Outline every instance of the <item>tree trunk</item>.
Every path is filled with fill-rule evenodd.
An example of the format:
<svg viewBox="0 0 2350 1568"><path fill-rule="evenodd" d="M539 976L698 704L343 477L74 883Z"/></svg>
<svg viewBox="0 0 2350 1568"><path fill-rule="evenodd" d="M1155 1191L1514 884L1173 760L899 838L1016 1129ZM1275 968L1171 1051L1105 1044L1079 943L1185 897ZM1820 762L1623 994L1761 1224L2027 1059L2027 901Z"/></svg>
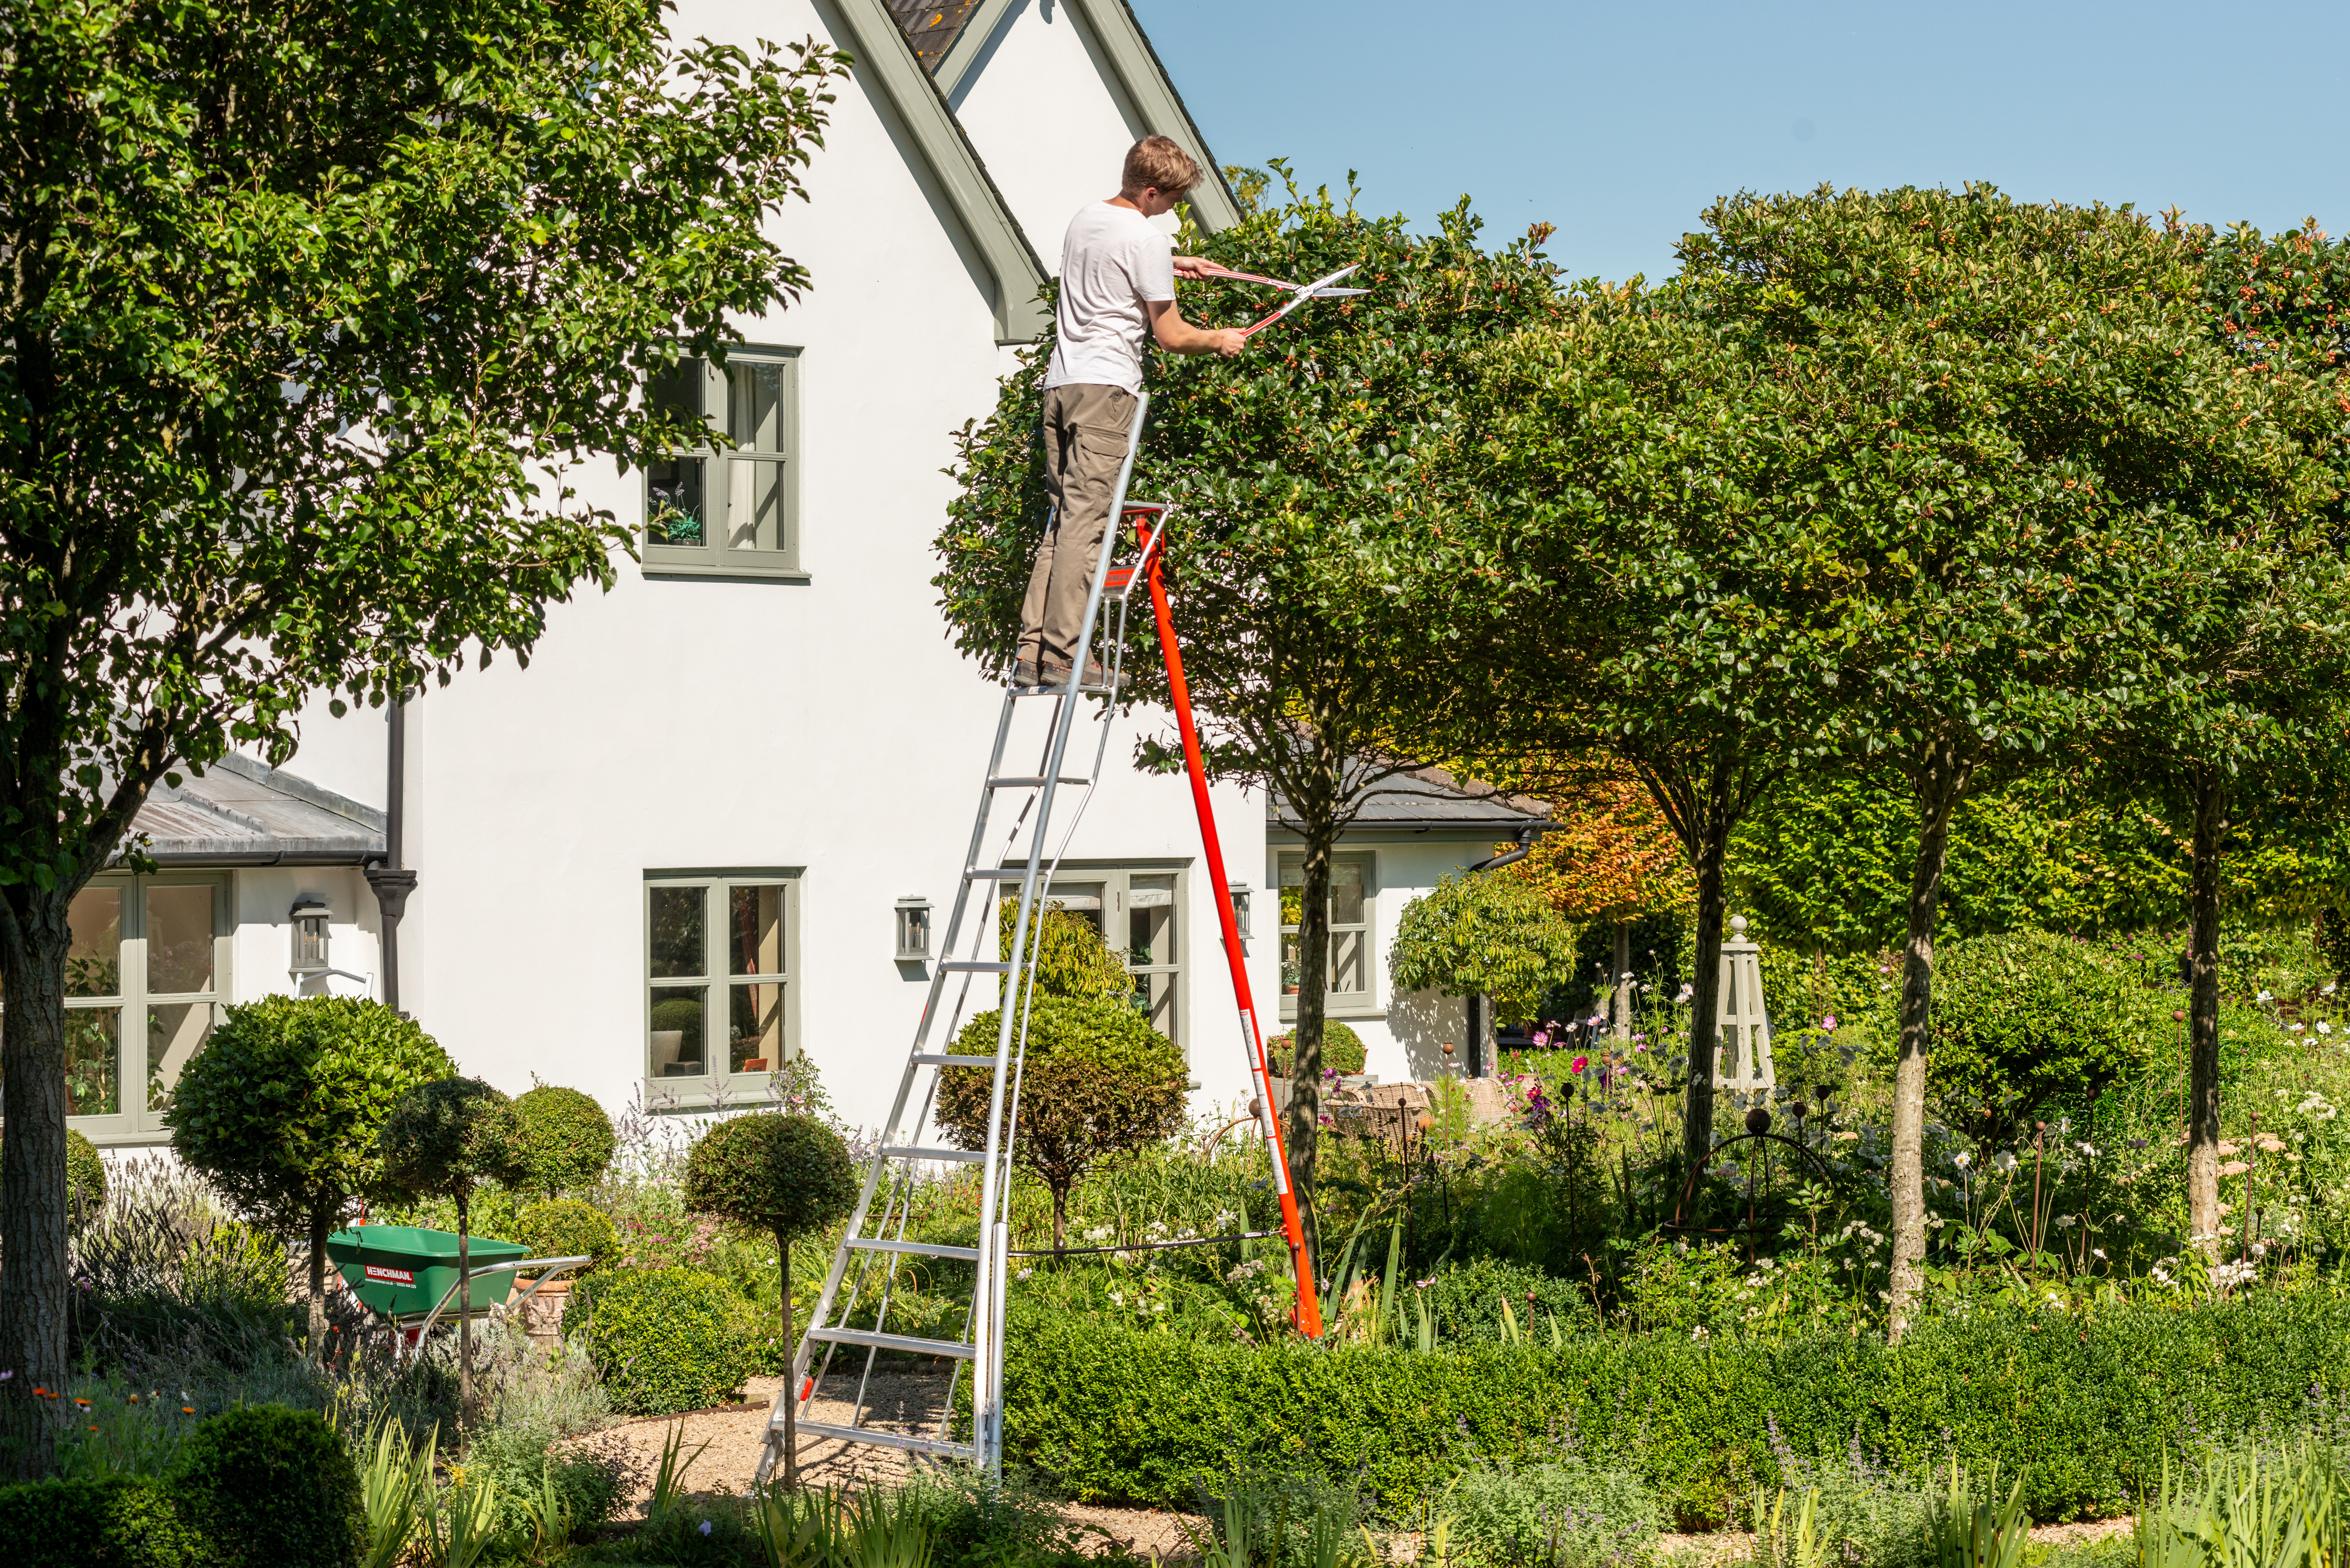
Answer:
<svg viewBox="0 0 2350 1568"><path fill-rule="evenodd" d="M21 885L10 889L0 936L0 1102L6 1135L0 1142L0 1366L15 1373L0 1387L5 1430L16 1442L17 1474L27 1479L47 1476L55 1465L55 1429L31 1391L35 1386L60 1389L67 1382L67 1086L63 1018L70 890L36 892Z"/></svg>
<svg viewBox="0 0 2350 1568"><path fill-rule="evenodd" d="M1303 857L1299 939L1300 969L1286 1137L1291 1179L1298 1199L1309 1272L1319 1280L1318 1217L1314 1199L1317 1157L1323 1041L1330 951L1329 909L1331 862L1336 833L1326 818L1307 821Z"/></svg>
<svg viewBox="0 0 2350 1568"><path fill-rule="evenodd" d="M469 1192L461 1190L455 1199L459 1229L457 1304L459 1314L460 1369L460 1402L458 1415L459 1452L462 1458L464 1447L464 1438L471 1409L470 1385L471 1321L470 1315L469 1243Z"/></svg>
<svg viewBox="0 0 2350 1568"><path fill-rule="evenodd" d="M2188 1094L2188 1190L2191 1241L2215 1262L2220 1257L2220 1222L2218 1189L2218 1146L2220 1137L2219 1094L2219 948L2220 859L2228 827L2225 778L2218 768L2195 770L2190 915L2189 1081Z"/></svg>
<svg viewBox="0 0 2350 1568"><path fill-rule="evenodd" d="M1630 978L1631 949L1631 932L1629 920L1616 921L1613 935L1612 956L1614 969L1611 976L1612 1005L1612 1033L1618 1042L1628 1042L1632 1032L1633 987Z"/></svg>
<svg viewBox="0 0 2350 1568"><path fill-rule="evenodd" d="M309 1332L312 1356L323 1365L327 1352L326 1327L326 1244L334 1211L322 1206L312 1210L309 1227L308 1291L309 1302Z"/></svg>
<svg viewBox="0 0 2350 1568"><path fill-rule="evenodd" d="M1486 1043L1489 1000L1483 993L1472 992L1466 996L1466 1073L1471 1077L1487 1076Z"/></svg>
<svg viewBox="0 0 2350 1568"><path fill-rule="evenodd" d="M1697 909L1685 1114L1683 1155L1687 1171L1694 1172L1708 1163L1713 1145L1714 1077L1721 947L1726 917L1725 867L1727 830L1718 836L1709 835L1692 859L1697 883Z"/></svg>
<svg viewBox="0 0 2350 1568"><path fill-rule="evenodd" d="M786 1364L786 1385L784 1402L784 1472L786 1490L796 1484L795 1415L799 1396L795 1345L793 1330L790 1276L789 1238L779 1230L775 1236L778 1246L780 1278L780 1315Z"/></svg>
<svg viewBox="0 0 2350 1568"><path fill-rule="evenodd" d="M1929 1028L1935 920L1947 856L1949 819L1970 773L1948 741L1932 742L1913 782L1919 811L1920 842L1913 867L1899 1016L1898 1049L1890 1132L1889 1190L1892 1226L1887 1338L1897 1345L1904 1335L1922 1289L1926 1236L1922 1161L1922 1139L1930 1042Z"/></svg>
<svg viewBox="0 0 2350 1568"><path fill-rule="evenodd" d="M1066 1212L1067 1191L1065 1186L1055 1185L1050 1188L1053 1205L1054 1245L1056 1264L1065 1261L1066 1246Z"/></svg>

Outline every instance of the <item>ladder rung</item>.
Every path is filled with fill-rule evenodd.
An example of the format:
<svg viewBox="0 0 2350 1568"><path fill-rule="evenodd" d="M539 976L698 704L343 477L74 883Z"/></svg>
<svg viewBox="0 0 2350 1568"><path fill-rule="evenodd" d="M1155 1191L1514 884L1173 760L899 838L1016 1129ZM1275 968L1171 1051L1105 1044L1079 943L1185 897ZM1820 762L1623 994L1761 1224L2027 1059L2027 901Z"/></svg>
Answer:
<svg viewBox="0 0 2350 1568"><path fill-rule="evenodd" d="M912 1058L913 1064L919 1065L951 1066L963 1067L993 1066L996 1057L985 1055L960 1055L946 1054L917 1054Z"/></svg>
<svg viewBox="0 0 2350 1568"><path fill-rule="evenodd" d="M965 880L1022 881L1030 874L1025 868L968 868L964 874Z"/></svg>
<svg viewBox="0 0 2350 1568"><path fill-rule="evenodd" d="M980 1255L977 1248L915 1241L850 1239L845 1244L854 1251L884 1251L975 1262Z"/></svg>
<svg viewBox="0 0 2350 1568"><path fill-rule="evenodd" d="M810 1337L836 1343L938 1356L968 1359L975 1354L975 1346L968 1343L942 1341L853 1329L828 1327L810 1330Z"/></svg>
<svg viewBox="0 0 2350 1568"><path fill-rule="evenodd" d="M1000 776L988 780L988 788L1030 788L1041 786L1048 781L1043 776ZM1086 785L1092 782L1089 778L1079 776L1059 776L1055 782L1067 785Z"/></svg>
<svg viewBox="0 0 2350 1568"><path fill-rule="evenodd" d="M885 1146L878 1152L885 1158L918 1158L968 1163L981 1163L986 1158L983 1151L931 1148L909 1146Z"/></svg>
<svg viewBox="0 0 2350 1568"><path fill-rule="evenodd" d="M999 961L950 960L940 962L941 971L978 973L1009 973L1012 967L1008 961Z"/></svg>
<svg viewBox="0 0 2350 1568"><path fill-rule="evenodd" d="M972 1444L868 1428L818 1422L802 1418L795 1422L796 1435L848 1440L917 1451L971 1459L976 1456ZM770 1433L781 1433L780 1418L771 1421Z"/></svg>

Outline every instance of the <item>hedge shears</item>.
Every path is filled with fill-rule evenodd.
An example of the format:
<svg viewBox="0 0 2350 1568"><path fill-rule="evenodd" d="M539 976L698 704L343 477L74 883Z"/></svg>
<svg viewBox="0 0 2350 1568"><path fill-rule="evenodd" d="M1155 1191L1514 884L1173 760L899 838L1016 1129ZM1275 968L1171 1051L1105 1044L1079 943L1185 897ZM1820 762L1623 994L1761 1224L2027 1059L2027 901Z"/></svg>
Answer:
<svg viewBox="0 0 2350 1568"><path fill-rule="evenodd" d="M1310 299L1358 296L1371 292L1367 289L1332 286L1359 268L1360 263L1349 265L1313 282L1303 285L1264 275L1242 273L1211 263L1206 265L1216 268L1207 277L1258 284L1291 291L1293 296L1280 307L1241 331L1243 338L1273 324Z"/></svg>

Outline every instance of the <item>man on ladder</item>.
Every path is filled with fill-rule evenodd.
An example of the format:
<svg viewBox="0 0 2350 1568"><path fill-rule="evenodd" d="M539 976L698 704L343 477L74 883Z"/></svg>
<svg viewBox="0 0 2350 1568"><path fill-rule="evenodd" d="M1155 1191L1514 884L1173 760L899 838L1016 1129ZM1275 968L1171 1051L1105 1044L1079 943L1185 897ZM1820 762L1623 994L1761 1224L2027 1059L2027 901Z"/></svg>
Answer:
<svg viewBox="0 0 2350 1568"><path fill-rule="evenodd" d="M1186 322L1175 306L1175 279L1213 276L1223 270L1194 257L1173 255L1172 240L1149 221L1172 210L1204 176L1194 160L1169 138L1150 135L1127 151L1118 194L1087 205L1073 219L1064 241L1055 349L1044 383L1043 418L1047 482L1055 504L1055 521L1041 542L1024 599L1014 683L1024 687L1066 685L1083 634L1089 587L1108 525L1117 476L1128 452L1133 412L1142 384L1142 354L1146 332L1169 353L1237 356L1246 341L1240 328L1203 329ZM1089 659L1080 685L1098 690L1107 682L1097 656Z"/></svg>

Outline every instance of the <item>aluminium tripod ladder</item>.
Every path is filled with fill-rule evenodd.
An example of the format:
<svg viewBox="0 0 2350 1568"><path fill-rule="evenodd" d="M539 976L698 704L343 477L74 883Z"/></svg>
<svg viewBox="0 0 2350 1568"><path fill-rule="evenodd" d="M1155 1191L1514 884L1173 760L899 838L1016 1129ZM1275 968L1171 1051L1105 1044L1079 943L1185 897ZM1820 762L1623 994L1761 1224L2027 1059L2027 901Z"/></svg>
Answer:
<svg viewBox="0 0 2350 1568"><path fill-rule="evenodd" d="M757 1482L765 1482L799 1433L971 1460L993 1472L1001 1464L1003 1331L1014 1149L1037 945L1032 939L1055 872L1103 774L1126 642L1128 598L1147 581L1156 601L1162 644L1174 655L1158 561L1172 507L1126 499L1149 406L1148 392L1139 395L1069 676L1061 686L1006 689L951 915L900 1083L815 1311L769 1417ZM1240 998L1261 1127L1267 1138L1300 1292L1300 1324L1315 1334L1321 1328L1246 981L1239 940L1186 698L1179 714L1232 970ZM951 1377L935 1432L920 1436L868 1424L868 1395L879 1354L883 1351L947 1359ZM959 1339L889 1332L889 1312L901 1257L971 1265L973 1290ZM920 1185L935 1171L970 1163L982 1167L978 1233L972 1245L937 1243L906 1234ZM992 1072L986 1138L976 1152L926 1140L944 1071ZM954 1054L974 979L995 985L1000 1015L993 1054ZM1024 702L1049 710L1035 772L1018 775L1003 771ZM857 1386L847 1421L813 1421L800 1416L827 1377L852 1374ZM1081 702L1097 699L1090 763L1081 774L1066 772ZM968 1441L951 1435L964 1363L971 1366L972 1427ZM997 905L1018 888L1008 945L988 959ZM991 825L1009 794L1024 797L991 856ZM1096 648L1107 654L1106 684L1084 684ZM1122 523L1133 523L1137 555L1116 564ZM1063 786L1082 789L1065 827L1056 827ZM852 1365L835 1375L832 1362L846 1347ZM1181 693L1180 661L1170 667Z"/></svg>

